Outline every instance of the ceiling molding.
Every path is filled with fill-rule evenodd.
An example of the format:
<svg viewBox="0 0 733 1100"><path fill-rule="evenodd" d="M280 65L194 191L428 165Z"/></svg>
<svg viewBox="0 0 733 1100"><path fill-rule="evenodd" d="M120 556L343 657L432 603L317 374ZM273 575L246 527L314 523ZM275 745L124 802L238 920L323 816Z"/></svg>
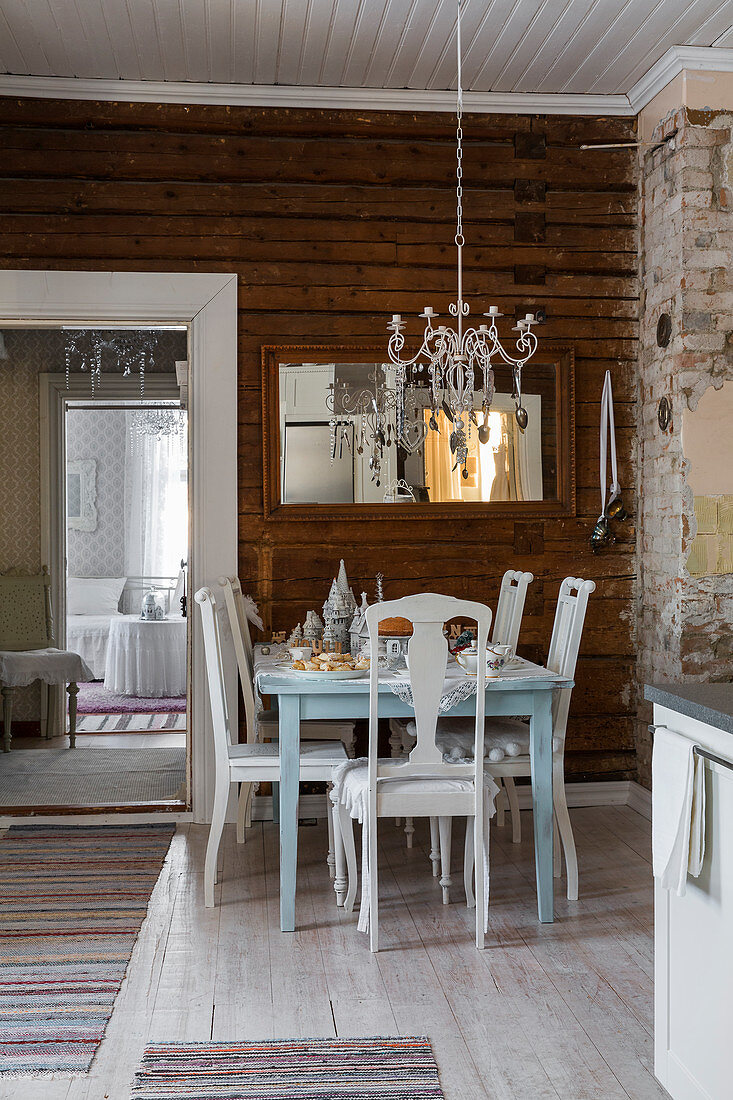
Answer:
<svg viewBox="0 0 733 1100"><path fill-rule="evenodd" d="M718 47L672 46L629 91L628 98L632 112L637 115L667 84L684 70L719 72L733 72L733 49Z"/></svg>
<svg viewBox="0 0 733 1100"><path fill-rule="evenodd" d="M340 110L378 110L416 112L455 112L455 93L450 90L439 90L231 84L161 81L144 81L0 75L0 96L98 101L200 104L252 107L310 108ZM626 94L482 92L464 91L464 106L469 112L490 113L629 116L638 114L668 83L684 70L733 72L733 48L682 46L672 46Z"/></svg>
<svg viewBox="0 0 733 1100"><path fill-rule="evenodd" d="M381 110L415 112L455 112L455 92L405 89L314 87L116 80L0 75L0 96L124 102L139 102L349 110ZM560 93L464 92L464 106L467 111L478 113L494 113L627 116L633 113L627 96L618 94L570 94Z"/></svg>

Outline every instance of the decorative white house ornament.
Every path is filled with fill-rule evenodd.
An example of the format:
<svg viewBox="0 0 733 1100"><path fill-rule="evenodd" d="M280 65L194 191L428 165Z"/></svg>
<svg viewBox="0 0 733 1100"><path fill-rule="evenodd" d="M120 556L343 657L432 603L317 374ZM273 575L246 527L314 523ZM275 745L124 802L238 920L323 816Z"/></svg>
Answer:
<svg viewBox="0 0 733 1100"><path fill-rule="evenodd" d="M515 358L506 351L499 337L496 321L502 316L497 306L491 305L484 315L489 322L463 330L463 319L469 315L469 304L463 298L463 274L462 253L465 242L463 231L463 115L461 17L461 0L457 0L457 55L456 208L457 290L456 301L449 304L449 312L456 320L456 327L432 324L437 315L431 306L425 306L420 316L425 322L422 344L413 358L402 358L405 341L405 324L400 314L394 314L387 328L392 332L388 344L389 359L396 366L397 436L402 439L405 426L405 389L414 383L416 375L426 370L432 413L428 426L439 432L438 413L441 408L451 421L450 446L457 464L462 466L463 477L467 478L468 438L473 424L477 428L480 442L486 442L489 412L494 396L494 376L492 361L495 357L512 367L513 396L516 403L515 416L520 429L527 428L528 415L522 404L521 384L522 368L536 351L538 342L531 328L537 321L534 314L528 312L512 329L517 333ZM482 378L482 409L484 421L479 429L474 408L474 385L479 373Z"/></svg>
<svg viewBox="0 0 733 1100"><path fill-rule="evenodd" d="M362 651L363 647L369 636L366 621L366 612L368 605L366 592L361 592L361 606L356 610L349 629L350 649L352 656L358 656Z"/></svg>
<svg viewBox="0 0 733 1100"><path fill-rule="evenodd" d="M326 629L335 642L346 648L349 640L349 627L357 607L356 599L349 585L343 559L341 559L337 576L333 580L328 597L323 606L324 618ZM327 637L325 631L323 637L324 648L326 648Z"/></svg>

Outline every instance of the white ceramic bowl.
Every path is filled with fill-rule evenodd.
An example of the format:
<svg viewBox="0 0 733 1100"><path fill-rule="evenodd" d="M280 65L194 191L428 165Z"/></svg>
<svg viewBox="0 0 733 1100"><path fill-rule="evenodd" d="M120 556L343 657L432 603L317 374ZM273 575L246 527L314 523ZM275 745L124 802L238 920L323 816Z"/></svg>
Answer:
<svg viewBox="0 0 733 1100"><path fill-rule="evenodd" d="M293 661L299 660L304 661L310 660L312 653L312 646L293 646L288 651Z"/></svg>

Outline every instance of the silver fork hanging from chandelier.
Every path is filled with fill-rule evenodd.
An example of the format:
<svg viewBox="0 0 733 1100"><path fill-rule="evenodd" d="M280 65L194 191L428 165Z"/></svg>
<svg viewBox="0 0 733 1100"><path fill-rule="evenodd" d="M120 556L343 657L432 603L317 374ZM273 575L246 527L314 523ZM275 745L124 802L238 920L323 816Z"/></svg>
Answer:
<svg viewBox="0 0 733 1100"><path fill-rule="evenodd" d="M404 390L406 382L414 380L416 373L427 371L432 412L429 423L431 430L439 431L438 414L441 407L452 422L450 445L458 466L462 467L463 478L467 478L468 441L473 426L477 426L480 443L488 441L488 414L494 398L494 373L491 359L501 360L511 368L516 421L522 431L527 427L528 415L522 404L521 379L522 369L538 348L538 340L531 327L538 323L534 313L527 313L511 330L517 332L515 357L505 349L499 337L497 321L503 314L492 304L484 315L489 321L464 330L463 319L469 315L469 304L463 298L463 249L465 242L463 231L463 117L461 4L459 0L457 7L456 211L457 291L456 301L449 304L450 314L456 318L456 327L432 324L439 315L427 305L419 316L426 321L421 347L412 358L403 359L406 323L399 314L394 314L387 327L391 334L388 344L389 359L396 368L397 414L398 437L402 434L404 419ZM479 428L476 420L475 397L475 381L479 371L482 379L481 396L483 423Z"/></svg>

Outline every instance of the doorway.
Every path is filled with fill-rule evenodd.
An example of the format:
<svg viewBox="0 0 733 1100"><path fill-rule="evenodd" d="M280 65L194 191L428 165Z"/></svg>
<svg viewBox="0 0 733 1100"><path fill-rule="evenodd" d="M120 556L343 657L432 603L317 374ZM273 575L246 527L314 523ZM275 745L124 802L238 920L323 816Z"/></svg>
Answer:
<svg viewBox="0 0 733 1100"><path fill-rule="evenodd" d="M93 323L103 328L111 325L187 325L189 334L189 378L191 545L189 564L189 591L194 592L202 585L237 572L237 277L232 273L37 271L6 269L0 272L0 332L33 326L39 329ZM214 789L213 736L205 686L205 669L200 625L193 615L190 622L190 687L191 807L194 821L209 821ZM29 441L16 424L3 475L14 479L13 485L20 496L26 484L26 465L21 457L29 451ZM0 569L7 570L18 556L18 547L37 538L37 527L6 541L0 531ZM237 703L236 668L232 660L226 670L228 704L232 721L236 723ZM33 564L39 570L42 560L52 560L54 548L46 541ZM5 365L0 365L3 394L14 374Z"/></svg>
<svg viewBox="0 0 733 1100"><path fill-rule="evenodd" d="M63 691L51 695L51 723L43 712L49 697L35 685L20 690L10 753L0 757L0 812L185 811L190 805L189 765L189 679L190 661L187 596L189 550L187 374L187 328L175 326L157 329L13 329L6 332L9 415L24 428L29 447L23 463L25 487L9 519L20 530L40 534L40 546L28 547L24 561L16 549L12 568L32 573L39 553L52 581L53 643L82 658L73 750ZM88 358L76 354L81 332L107 351L91 371ZM148 349L145 383L139 355L130 360L137 340ZM44 368L64 366L66 373L45 373Z"/></svg>

